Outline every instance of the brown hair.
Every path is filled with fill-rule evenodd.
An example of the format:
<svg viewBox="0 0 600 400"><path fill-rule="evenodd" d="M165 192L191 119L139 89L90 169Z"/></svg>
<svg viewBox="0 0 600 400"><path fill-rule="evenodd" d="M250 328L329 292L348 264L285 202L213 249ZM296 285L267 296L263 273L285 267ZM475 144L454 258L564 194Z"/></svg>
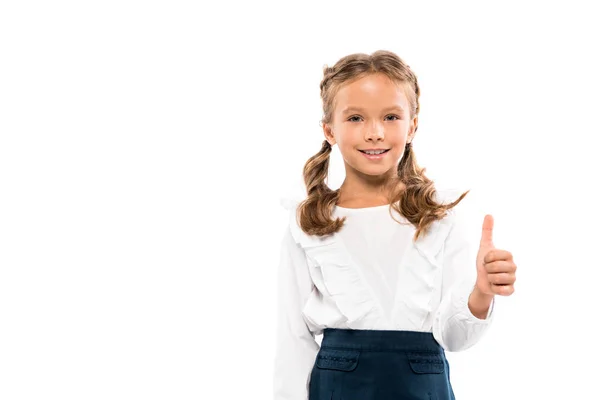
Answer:
<svg viewBox="0 0 600 400"><path fill-rule="evenodd" d="M325 66L320 88L323 105L323 116L322 123L331 123L335 104L335 95L342 85L370 74L383 73L395 83L404 85L410 105L410 119L418 115L420 90L416 75L402 59L393 52L380 50L369 55L362 53L351 54L342 58L332 67ZM447 211L457 205L467 194L468 190L460 195L453 203L443 204L436 202L436 191L433 181L423 174L426 169L419 167L411 143L407 143L404 154L397 168L397 180L390 194L390 214L393 208L417 228L414 240L424 233L435 220L443 219ZM298 219L301 229L308 234L321 236L334 233L342 228L345 218L332 219L333 208L339 199L339 189L333 190L327 186L326 181L329 165L329 156L332 150L331 146L325 139L319 152L308 159L303 169L304 180L308 197L300 203L298 210Z"/></svg>

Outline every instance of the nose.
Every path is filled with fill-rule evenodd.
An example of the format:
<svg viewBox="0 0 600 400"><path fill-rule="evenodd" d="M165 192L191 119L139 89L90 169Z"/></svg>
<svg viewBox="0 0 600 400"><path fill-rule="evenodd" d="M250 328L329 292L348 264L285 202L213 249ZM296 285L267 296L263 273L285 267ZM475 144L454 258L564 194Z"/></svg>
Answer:
<svg viewBox="0 0 600 400"><path fill-rule="evenodd" d="M365 133L365 140L375 142L384 140L384 131L383 127L379 124L378 123L374 123L369 125Z"/></svg>

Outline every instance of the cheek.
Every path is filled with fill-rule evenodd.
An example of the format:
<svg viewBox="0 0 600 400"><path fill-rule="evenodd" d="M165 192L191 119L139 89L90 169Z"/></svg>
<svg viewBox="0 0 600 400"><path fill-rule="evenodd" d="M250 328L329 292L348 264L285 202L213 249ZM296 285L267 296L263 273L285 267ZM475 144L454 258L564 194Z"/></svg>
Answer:
<svg viewBox="0 0 600 400"><path fill-rule="evenodd" d="M390 126L387 131L388 137L393 140L398 142L401 141L405 140L408 134L408 125L403 123L398 123Z"/></svg>
<svg viewBox="0 0 600 400"><path fill-rule="evenodd" d="M398 132L387 136L387 138L392 146L399 148L404 149L405 146L408 140L408 135L403 132Z"/></svg>
<svg viewBox="0 0 600 400"><path fill-rule="evenodd" d="M342 139L342 141L338 143L339 150L343 157L345 158L353 155L356 150L356 146L354 145L350 142Z"/></svg>
<svg viewBox="0 0 600 400"><path fill-rule="evenodd" d="M362 139L361 133L360 129L355 127L356 128L350 128L340 129L336 132L337 142L340 147L351 147L359 145Z"/></svg>

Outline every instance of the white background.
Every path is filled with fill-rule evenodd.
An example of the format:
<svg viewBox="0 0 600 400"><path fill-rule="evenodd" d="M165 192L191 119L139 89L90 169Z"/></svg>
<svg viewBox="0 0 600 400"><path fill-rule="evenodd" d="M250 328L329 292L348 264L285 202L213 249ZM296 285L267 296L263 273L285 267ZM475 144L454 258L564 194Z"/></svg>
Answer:
<svg viewBox="0 0 600 400"><path fill-rule="evenodd" d="M420 123L414 145L418 161L439 185L473 189L474 216L490 213L495 217L495 244L512 252L519 269L515 295L498 299L494 325L482 341L468 351L448 354L457 399L593 398L597 393L598 221L597 203L600 70L597 15L585 1L553 2L379 2L206 2L156 1L50 2L6 1L0 5L0 399L270 399L275 319L275 283L279 246L287 219L278 199L300 189L302 165L321 145L319 84L323 68L348 53L394 50L416 72L422 89ZM344 176L337 146L332 157L330 185L337 186Z"/></svg>

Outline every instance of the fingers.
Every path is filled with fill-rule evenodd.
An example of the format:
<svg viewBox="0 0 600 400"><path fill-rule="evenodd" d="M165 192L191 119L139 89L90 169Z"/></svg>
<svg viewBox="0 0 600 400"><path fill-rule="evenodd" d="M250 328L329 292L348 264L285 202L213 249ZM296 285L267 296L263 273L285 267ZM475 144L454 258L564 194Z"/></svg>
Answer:
<svg viewBox="0 0 600 400"><path fill-rule="evenodd" d="M514 262L512 261L500 260L502 261L495 261L487 263L484 263L484 268L488 274L504 273L510 273L515 274L517 268Z"/></svg>
<svg viewBox="0 0 600 400"><path fill-rule="evenodd" d="M499 260L513 260L513 255L509 251L500 249L492 249L485 255L484 260L485 263L490 263Z"/></svg>
<svg viewBox="0 0 600 400"><path fill-rule="evenodd" d="M496 294L504 296L508 296L514 293L515 290L513 285L498 285L492 284L491 287L493 292Z"/></svg>
<svg viewBox="0 0 600 400"><path fill-rule="evenodd" d="M493 274L488 274L488 279L491 284L498 285L512 285L516 282L516 277L514 273L495 273Z"/></svg>
<svg viewBox="0 0 600 400"><path fill-rule="evenodd" d="M512 253L508 251L494 248L488 251L484 257L483 264L490 286L492 292L499 295L508 296L514 293L514 284L516 281L516 271L517 267L514 262Z"/></svg>

